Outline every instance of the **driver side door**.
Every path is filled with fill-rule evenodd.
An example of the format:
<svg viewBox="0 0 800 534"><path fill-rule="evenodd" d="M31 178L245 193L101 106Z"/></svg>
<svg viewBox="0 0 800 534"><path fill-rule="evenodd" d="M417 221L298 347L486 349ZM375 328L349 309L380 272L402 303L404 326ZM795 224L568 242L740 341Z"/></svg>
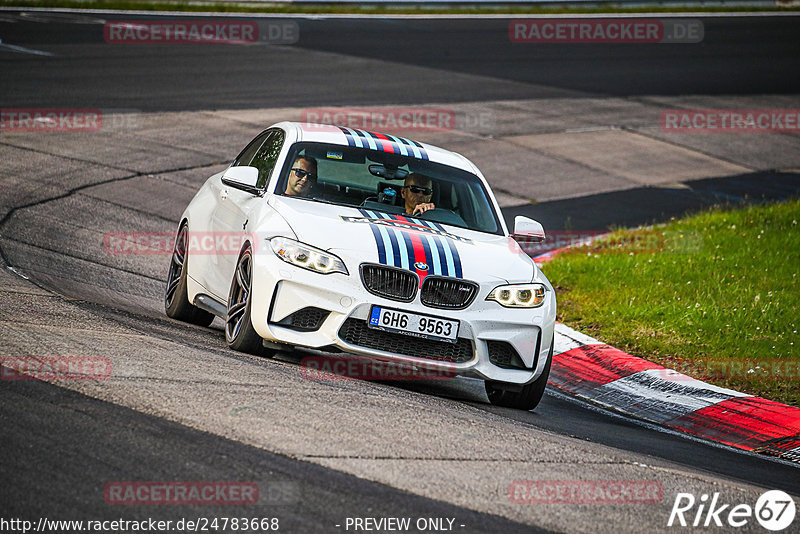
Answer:
<svg viewBox="0 0 800 534"><path fill-rule="evenodd" d="M248 226L255 217L255 211L265 202L262 196L218 181L215 193L217 201L210 218L210 227L216 243L212 272L213 279L209 281L209 289L223 301L227 301L229 289L242 244L249 239L252 243L254 238L251 234ZM253 166L259 170L258 188L263 191L274 169L285 138L284 130L272 129L264 132L250 144L232 166ZM265 244L256 242L252 244L255 250Z"/></svg>

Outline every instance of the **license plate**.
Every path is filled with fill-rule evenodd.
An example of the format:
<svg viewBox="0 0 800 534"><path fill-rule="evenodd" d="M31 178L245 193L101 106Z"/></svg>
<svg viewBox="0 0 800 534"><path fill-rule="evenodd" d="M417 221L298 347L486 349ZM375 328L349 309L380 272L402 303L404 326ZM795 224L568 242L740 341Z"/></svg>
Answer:
<svg viewBox="0 0 800 534"><path fill-rule="evenodd" d="M377 329L421 338L446 341L456 344L459 322L437 317L372 306L368 322L369 327Z"/></svg>

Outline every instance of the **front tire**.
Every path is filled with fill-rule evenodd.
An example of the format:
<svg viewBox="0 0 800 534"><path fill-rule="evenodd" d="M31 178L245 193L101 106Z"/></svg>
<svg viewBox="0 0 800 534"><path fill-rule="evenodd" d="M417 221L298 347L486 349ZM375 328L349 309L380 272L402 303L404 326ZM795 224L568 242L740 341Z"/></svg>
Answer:
<svg viewBox="0 0 800 534"><path fill-rule="evenodd" d="M541 375L533 382L522 387L521 391L510 391L502 388L489 381L485 381L485 387L487 395L491 404L498 406L518 409L529 411L537 407L543 396L547 383L552 361L554 346L554 340L552 340L550 349L545 367Z"/></svg>
<svg viewBox="0 0 800 534"><path fill-rule="evenodd" d="M225 330L227 343L231 349L252 354L263 354L263 339L255 332L251 320L251 298L253 263L252 249L249 244L243 251L239 257L232 281L228 299L228 310Z"/></svg>
<svg viewBox="0 0 800 534"><path fill-rule="evenodd" d="M213 321L215 316L194 306L188 301L187 282L188 250L188 227L185 222L180 228L175 241L168 275L164 301L166 314L171 318L202 326L209 326Z"/></svg>

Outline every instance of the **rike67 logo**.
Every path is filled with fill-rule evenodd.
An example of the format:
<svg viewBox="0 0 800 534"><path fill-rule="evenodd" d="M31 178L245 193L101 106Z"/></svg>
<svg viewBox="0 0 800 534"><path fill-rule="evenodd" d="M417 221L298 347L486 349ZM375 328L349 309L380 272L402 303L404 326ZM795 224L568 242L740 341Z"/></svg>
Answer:
<svg viewBox="0 0 800 534"><path fill-rule="evenodd" d="M732 504L721 502L719 493L715 492L709 500L709 494L702 494L698 500L691 493L677 493L667 524L668 527L676 526L707 527L712 526L721 527L725 526L737 528L749 525L754 516L761 527L771 531L781 531L792 525L796 512L796 506L791 496L781 490L771 490L762 494L757 500L754 507L747 504Z"/></svg>

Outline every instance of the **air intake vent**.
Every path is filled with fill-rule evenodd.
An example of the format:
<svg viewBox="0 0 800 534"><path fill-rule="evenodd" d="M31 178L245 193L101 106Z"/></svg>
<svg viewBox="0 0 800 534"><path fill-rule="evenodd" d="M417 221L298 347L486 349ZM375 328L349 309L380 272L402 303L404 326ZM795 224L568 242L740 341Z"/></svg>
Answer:
<svg viewBox="0 0 800 534"><path fill-rule="evenodd" d="M527 368L519 355L512 345L503 341L489 340L487 343L490 361L499 367L513 369L527 369Z"/></svg>
<svg viewBox="0 0 800 534"><path fill-rule="evenodd" d="M405 302L409 302L414 299L419 283L419 279L415 273L405 270L382 265L370 264L362 264L360 268L362 282L365 288L371 293L389 299Z"/></svg>
<svg viewBox="0 0 800 534"><path fill-rule="evenodd" d="M314 331L319 329L324 321L329 315L329 311L313 307L306 307L291 314L275 324L301 331Z"/></svg>
<svg viewBox="0 0 800 534"><path fill-rule="evenodd" d="M459 309L466 308L474 299L477 294L479 286L476 283L456 278L433 276L426 276L422 287L421 300L423 304L430 307L448 309Z"/></svg>
<svg viewBox="0 0 800 534"><path fill-rule="evenodd" d="M462 363L470 361L473 357L473 346L470 340L458 337L457 343L452 343L425 339L368 328L366 321L348 318L341 327L338 333L340 338L351 345L419 358L456 363Z"/></svg>

